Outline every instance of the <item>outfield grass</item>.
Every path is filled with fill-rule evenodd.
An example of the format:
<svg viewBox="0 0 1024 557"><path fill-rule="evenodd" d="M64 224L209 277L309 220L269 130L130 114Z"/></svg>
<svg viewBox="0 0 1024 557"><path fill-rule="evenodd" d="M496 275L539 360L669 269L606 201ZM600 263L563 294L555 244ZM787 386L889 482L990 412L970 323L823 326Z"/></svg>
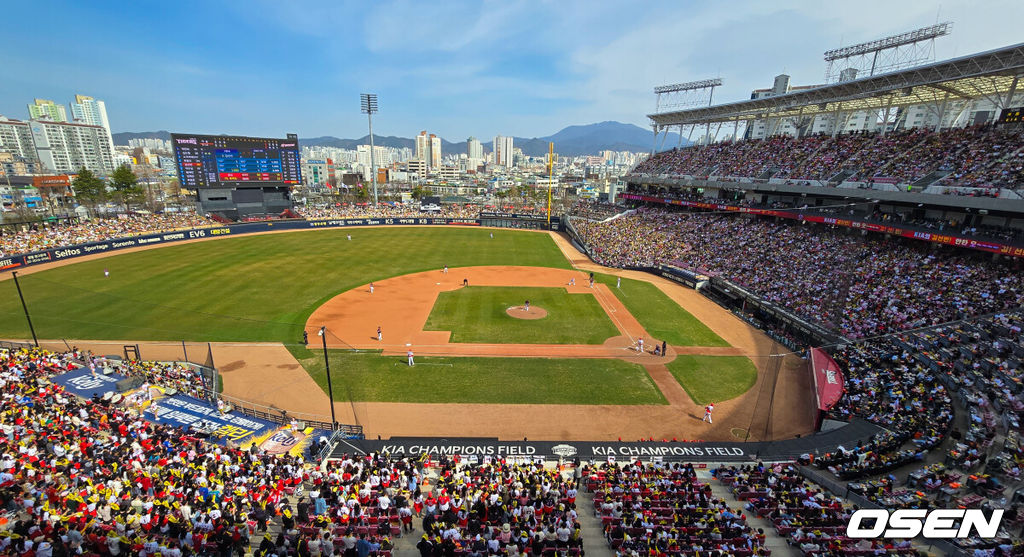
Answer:
<svg viewBox="0 0 1024 557"><path fill-rule="evenodd" d="M730 346L728 343L651 283L632 279L622 278L620 287L616 289L616 276L595 274L595 280L608 286L630 312L655 339L665 341L672 345L683 346Z"/></svg>
<svg viewBox="0 0 1024 557"><path fill-rule="evenodd" d="M452 331L451 341L466 343L583 344L600 344L619 333L592 293L568 293L565 288L537 287L470 287L440 293L425 326L425 330ZM506 308L522 306L525 300L530 300L531 306L545 309L548 316L537 320L518 319L507 314Z"/></svg>
<svg viewBox="0 0 1024 557"><path fill-rule="evenodd" d="M506 358L415 357L416 367L407 367L404 357L385 357L376 352L362 353L340 350L328 350L332 373L332 387L335 400L431 403L556 404L656 405L667 403L642 366L618 360ZM326 393L326 381L322 352L295 346L288 348Z"/></svg>
<svg viewBox="0 0 1024 557"><path fill-rule="evenodd" d="M303 324L313 310L338 293L372 281L438 268L481 265L515 265L569 268L569 264L550 237L540 233L494 229L399 227L368 229L339 229L239 237L164 247L76 263L19 278L39 338L236 341L300 341ZM0 338L31 338L12 280L0 281ZM110 269L110 278L104 278L103 269Z"/></svg>
<svg viewBox="0 0 1024 557"><path fill-rule="evenodd" d="M737 397L748 391L755 384L757 377L757 370L749 358L742 356L718 356L680 355L666 366L695 403L702 405L712 402L719 402Z"/></svg>

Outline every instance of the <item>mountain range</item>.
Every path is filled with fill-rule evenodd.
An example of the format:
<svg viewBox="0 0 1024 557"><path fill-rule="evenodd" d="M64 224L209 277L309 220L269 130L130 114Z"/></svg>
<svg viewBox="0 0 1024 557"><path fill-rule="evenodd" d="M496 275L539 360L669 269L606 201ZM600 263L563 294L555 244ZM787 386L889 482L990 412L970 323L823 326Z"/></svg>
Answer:
<svg viewBox="0 0 1024 557"><path fill-rule="evenodd" d="M635 125L611 121L592 124L569 126L549 136L532 138L513 137L514 146L521 149L526 156L543 156L548 152L548 142L554 142L556 153L565 156L596 155L603 150L641 152L648 152L652 149L653 132ZM299 138L301 146L326 146L354 150L356 146L370 143L368 135L357 139L344 139L330 136ZM112 134L116 145L126 145L130 139L143 138L170 139L170 132L162 130L155 132L124 132ZM415 149L415 138L374 135L374 144L380 146ZM466 153L467 141L450 142L442 138L442 153ZM664 143L667 147L676 145L680 139L676 133L669 133ZM493 151L493 141L481 142L487 152ZM683 144L689 143L684 139Z"/></svg>

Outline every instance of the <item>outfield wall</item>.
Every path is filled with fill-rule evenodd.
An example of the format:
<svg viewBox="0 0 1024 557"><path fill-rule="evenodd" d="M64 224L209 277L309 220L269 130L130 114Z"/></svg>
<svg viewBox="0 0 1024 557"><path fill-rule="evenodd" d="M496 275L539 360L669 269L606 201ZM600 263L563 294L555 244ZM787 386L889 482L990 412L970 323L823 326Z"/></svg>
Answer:
<svg viewBox="0 0 1024 557"><path fill-rule="evenodd" d="M190 240L240 235L285 230L302 230L328 228L404 225L445 225L480 226L480 220L475 218L347 218L341 219L268 221L233 224L225 226L186 230L121 238L50 249L26 254L10 256L0 259L0 272L17 270L29 266L66 260L89 255L136 247L141 247Z"/></svg>

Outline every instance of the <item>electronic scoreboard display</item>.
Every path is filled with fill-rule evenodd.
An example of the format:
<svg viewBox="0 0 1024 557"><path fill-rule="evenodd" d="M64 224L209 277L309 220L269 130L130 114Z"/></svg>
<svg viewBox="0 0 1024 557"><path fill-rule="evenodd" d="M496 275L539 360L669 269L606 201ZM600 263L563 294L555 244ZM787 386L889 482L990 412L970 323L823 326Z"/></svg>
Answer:
<svg viewBox="0 0 1024 557"><path fill-rule="evenodd" d="M300 163L297 135L289 133L286 139L182 134L175 133L171 136L181 187L186 189L289 186L301 184Z"/></svg>
<svg viewBox="0 0 1024 557"><path fill-rule="evenodd" d="M1019 123L1023 121L1022 114L1024 111L1021 107L1004 109L1003 108L1000 118L1000 123Z"/></svg>

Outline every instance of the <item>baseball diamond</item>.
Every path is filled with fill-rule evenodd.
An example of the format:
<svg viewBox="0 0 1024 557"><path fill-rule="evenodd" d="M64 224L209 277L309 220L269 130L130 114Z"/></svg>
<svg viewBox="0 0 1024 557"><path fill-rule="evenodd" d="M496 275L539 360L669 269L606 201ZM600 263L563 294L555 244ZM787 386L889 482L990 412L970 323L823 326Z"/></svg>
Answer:
<svg viewBox="0 0 1024 557"><path fill-rule="evenodd" d="M325 342L332 369L335 412L340 422L361 424L369 435L488 435L564 439L671 438L734 439L730 427L747 428L754 411L756 369L766 370L773 343L753 328L677 283L642 273L615 271L596 266L571 247L564 235L548 232L421 227L368 227L214 238L79 261L26 269L21 279L40 337L73 337L76 345L110 353L112 345L94 344L105 338L155 351L176 341L208 341L223 378L224 394L282 409L329 415L326 375L318 331L325 326ZM777 416L771 434L793 436L814 427L805 403ZM783 389L794 401L810 397L810 384L796 373L801 359L788 355L785 368L795 376ZM673 375L674 359L686 356L705 357L707 374ZM513 320L506 311L528 299L548 313L540 320ZM713 393L720 408L713 426L698 424L702 393ZM21 323L6 319L0 328L6 337L25 336ZM12 290L0 302L3 312L17 315L17 297ZM416 367L403 363L409 349L416 353ZM143 277L174 276L173 285ZM467 418L453 430L451 412ZM593 289L586 277L596 271ZM44 311L59 304L67 310ZM302 346L303 331L311 344Z"/></svg>

